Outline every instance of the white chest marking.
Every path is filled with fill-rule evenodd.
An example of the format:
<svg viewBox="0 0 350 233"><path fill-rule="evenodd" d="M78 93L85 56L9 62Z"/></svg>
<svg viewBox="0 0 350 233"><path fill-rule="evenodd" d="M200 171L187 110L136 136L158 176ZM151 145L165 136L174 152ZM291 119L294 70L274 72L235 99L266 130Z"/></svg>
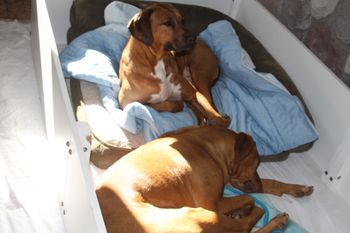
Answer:
<svg viewBox="0 0 350 233"><path fill-rule="evenodd" d="M158 93L151 95L150 103L158 103L163 102L167 100L180 100L181 98L181 85L179 84L175 85L170 81L173 74L171 73L167 75L166 73L164 61L162 59L158 61L158 62L154 68L154 73L151 73L152 76L160 80L160 89L159 93Z"/></svg>

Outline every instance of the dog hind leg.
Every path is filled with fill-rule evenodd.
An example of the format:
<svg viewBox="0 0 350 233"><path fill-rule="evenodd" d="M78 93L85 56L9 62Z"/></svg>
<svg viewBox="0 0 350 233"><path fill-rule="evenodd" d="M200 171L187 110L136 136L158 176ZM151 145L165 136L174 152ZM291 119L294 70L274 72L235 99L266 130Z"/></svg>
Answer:
<svg viewBox="0 0 350 233"><path fill-rule="evenodd" d="M300 185L296 184L292 184L284 183L279 181L268 179L261 179L262 184L264 193L273 194L273 195L282 196L283 194L287 194L291 195L295 197L301 197L310 195L313 191L313 186Z"/></svg>

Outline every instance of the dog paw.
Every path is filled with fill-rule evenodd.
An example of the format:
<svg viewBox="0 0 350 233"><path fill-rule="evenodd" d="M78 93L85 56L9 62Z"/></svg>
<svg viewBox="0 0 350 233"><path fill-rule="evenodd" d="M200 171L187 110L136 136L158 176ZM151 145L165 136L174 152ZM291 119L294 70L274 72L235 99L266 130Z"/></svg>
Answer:
<svg viewBox="0 0 350 233"><path fill-rule="evenodd" d="M294 189L289 192L288 193L293 196L296 197L302 197L307 196L311 194L312 194L313 190L314 190L313 186L300 185L296 185Z"/></svg>
<svg viewBox="0 0 350 233"><path fill-rule="evenodd" d="M241 208L227 212L225 215L233 219L237 220L245 217L250 215L253 209L254 209L254 205L248 204Z"/></svg>
<svg viewBox="0 0 350 233"><path fill-rule="evenodd" d="M274 225L274 229L281 229L287 224L289 219L289 215L287 213L283 213L281 214L280 214L274 217L270 222Z"/></svg>

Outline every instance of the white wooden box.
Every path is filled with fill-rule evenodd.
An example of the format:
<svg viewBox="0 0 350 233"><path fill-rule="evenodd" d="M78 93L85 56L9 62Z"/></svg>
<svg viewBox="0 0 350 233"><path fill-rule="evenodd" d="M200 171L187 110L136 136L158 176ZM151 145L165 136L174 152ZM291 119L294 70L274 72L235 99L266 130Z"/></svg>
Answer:
<svg viewBox="0 0 350 233"><path fill-rule="evenodd" d="M204 0L179 0L174 2L201 5L216 9L236 19L248 29L264 46L282 66L291 77L301 93L314 118L316 127L320 137L311 150L304 153L306 157L312 158L313 165L319 171L318 178L323 181L334 196L326 197L330 200L337 198L343 205L334 210L331 201L324 203L324 210L332 212L350 218L350 185L350 123L350 90L296 38L278 21L255 0L220 0L216 1ZM66 32L69 26L69 9L71 5L71 0L33 0L33 24L32 47L35 65L39 80L43 106L45 111L46 129L48 138L54 147L57 156L64 156L66 162L64 184L61 199L62 213L64 218L66 231L70 233L101 233L106 232L94 189L89 168L89 145L84 138L88 133L85 126L76 122L74 116L58 58L57 45L61 46L65 44ZM342 218L334 224L339 227L332 232L346 232L350 224Z"/></svg>

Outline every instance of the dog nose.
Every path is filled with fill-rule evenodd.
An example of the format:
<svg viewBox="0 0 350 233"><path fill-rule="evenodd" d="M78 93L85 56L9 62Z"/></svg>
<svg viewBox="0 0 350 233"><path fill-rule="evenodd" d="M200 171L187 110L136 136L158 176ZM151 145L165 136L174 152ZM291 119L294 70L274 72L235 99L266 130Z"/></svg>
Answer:
<svg viewBox="0 0 350 233"><path fill-rule="evenodd" d="M260 183L261 182L255 183L251 180L246 180L248 181L244 181L243 186L244 191L250 193L261 193L262 191L262 187Z"/></svg>
<svg viewBox="0 0 350 233"><path fill-rule="evenodd" d="M195 37L193 35L189 35L187 38L187 43L192 44L195 42Z"/></svg>
<svg viewBox="0 0 350 233"><path fill-rule="evenodd" d="M193 44L194 43L196 39L194 35L190 34L189 33L186 37L186 40L187 44Z"/></svg>

